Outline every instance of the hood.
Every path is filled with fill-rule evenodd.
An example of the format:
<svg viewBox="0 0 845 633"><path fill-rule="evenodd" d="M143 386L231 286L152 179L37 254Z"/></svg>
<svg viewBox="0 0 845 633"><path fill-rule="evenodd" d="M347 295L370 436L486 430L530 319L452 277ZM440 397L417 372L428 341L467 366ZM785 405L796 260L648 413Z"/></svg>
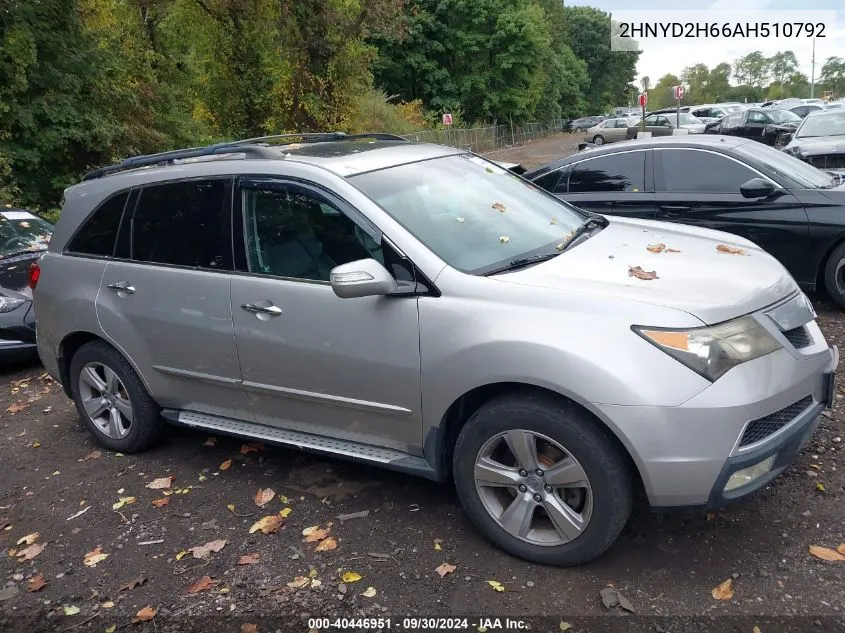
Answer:
<svg viewBox="0 0 845 633"><path fill-rule="evenodd" d="M767 125L768 128L772 128L781 131L792 131L796 130L801 121L797 122L791 122L775 123Z"/></svg>
<svg viewBox="0 0 845 633"><path fill-rule="evenodd" d="M783 150L792 153L797 149L800 154L804 156L829 155L836 154L845 155L845 136L828 136L824 137L816 137L794 138L789 143Z"/></svg>
<svg viewBox="0 0 845 633"><path fill-rule="evenodd" d="M28 299L32 298L31 290L28 285L30 265L34 261L43 253L41 252L18 255L10 258L0 259L0 295Z"/></svg>
<svg viewBox="0 0 845 633"><path fill-rule="evenodd" d="M799 287L781 264L763 250L740 237L716 231L664 222L609 218L609 226L557 257L534 266L496 276L501 281L579 293L589 293L660 305L681 310L693 315L706 324L718 323L765 307L796 291ZM637 267L657 273L657 279L642 280L629 274L629 267ZM679 252L651 253L646 247L660 243ZM724 254L716 249L721 244L743 249L744 254Z"/></svg>

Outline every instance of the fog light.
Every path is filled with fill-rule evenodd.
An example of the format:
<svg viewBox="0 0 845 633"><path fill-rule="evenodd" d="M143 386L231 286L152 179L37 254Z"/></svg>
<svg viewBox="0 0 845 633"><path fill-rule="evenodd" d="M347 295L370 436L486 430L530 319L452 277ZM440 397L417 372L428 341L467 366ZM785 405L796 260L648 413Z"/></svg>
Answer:
<svg viewBox="0 0 845 633"><path fill-rule="evenodd" d="M746 468L739 470L732 474L724 488L725 492L732 490L750 483L769 472L772 468L775 458L775 454L764 460Z"/></svg>

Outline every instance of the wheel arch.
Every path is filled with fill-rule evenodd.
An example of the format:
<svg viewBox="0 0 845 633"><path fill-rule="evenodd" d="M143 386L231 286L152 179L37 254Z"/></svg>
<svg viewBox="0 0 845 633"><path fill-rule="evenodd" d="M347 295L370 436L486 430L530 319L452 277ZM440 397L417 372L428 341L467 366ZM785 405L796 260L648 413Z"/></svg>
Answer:
<svg viewBox="0 0 845 633"><path fill-rule="evenodd" d="M828 295L828 292L825 281L825 271L829 261L834 251L839 247L845 243L845 231L843 231L832 240L822 256L816 272L815 285L816 291L821 291Z"/></svg>
<svg viewBox="0 0 845 633"><path fill-rule="evenodd" d="M132 358L112 342L100 335L87 331L76 331L64 336L59 345L58 363L59 377L64 391L68 397L72 397L70 377L70 365L73 357L82 346L93 341L101 341L119 353L132 367L149 393L151 393L149 384Z"/></svg>

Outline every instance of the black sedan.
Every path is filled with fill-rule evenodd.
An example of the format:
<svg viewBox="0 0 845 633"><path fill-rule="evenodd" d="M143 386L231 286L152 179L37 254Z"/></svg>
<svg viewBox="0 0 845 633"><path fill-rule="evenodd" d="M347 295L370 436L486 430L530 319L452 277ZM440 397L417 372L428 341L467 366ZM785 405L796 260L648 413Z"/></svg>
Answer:
<svg viewBox="0 0 845 633"><path fill-rule="evenodd" d="M845 110L832 110L827 112L823 111L807 116L782 151L820 168L833 169L845 169Z"/></svg>
<svg viewBox="0 0 845 633"><path fill-rule="evenodd" d="M707 124L705 131L710 134L728 135L751 139L772 146L780 146L785 144L785 137L794 132L802 121L801 117L788 110L774 109L752 108L730 113L718 121Z"/></svg>
<svg viewBox="0 0 845 633"><path fill-rule="evenodd" d="M676 222L731 232L753 241L781 261L804 290L825 289L833 300L845 308L845 177L820 170L775 149L742 138L700 135L655 138L624 142L582 151L525 174L525 178L575 205L597 213Z"/></svg>
<svg viewBox="0 0 845 633"><path fill-rule="evenodd" d="M54 226L24 210L4 207L0 209L0 362L35 354L35 316L32 307L32 296L28 283L30 266L47 247Z"/></svg>

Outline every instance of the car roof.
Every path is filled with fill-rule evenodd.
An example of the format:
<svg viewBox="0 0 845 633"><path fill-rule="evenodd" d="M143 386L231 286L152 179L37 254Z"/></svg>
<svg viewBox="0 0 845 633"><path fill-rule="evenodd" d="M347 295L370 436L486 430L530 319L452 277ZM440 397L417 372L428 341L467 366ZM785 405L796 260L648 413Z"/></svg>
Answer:
<svg viewBox="0 0 845 633"><path fill-rule="evenodd" d="M732 136L708 135L677 135L629 140L587 149L562 158L537 168L525 174L525 178L532 179L545 173L559 168L565 165L585 159L639 149L666 148L673 148L708 149L718 151L728 151L742 145L753 141Z"/></svg>

